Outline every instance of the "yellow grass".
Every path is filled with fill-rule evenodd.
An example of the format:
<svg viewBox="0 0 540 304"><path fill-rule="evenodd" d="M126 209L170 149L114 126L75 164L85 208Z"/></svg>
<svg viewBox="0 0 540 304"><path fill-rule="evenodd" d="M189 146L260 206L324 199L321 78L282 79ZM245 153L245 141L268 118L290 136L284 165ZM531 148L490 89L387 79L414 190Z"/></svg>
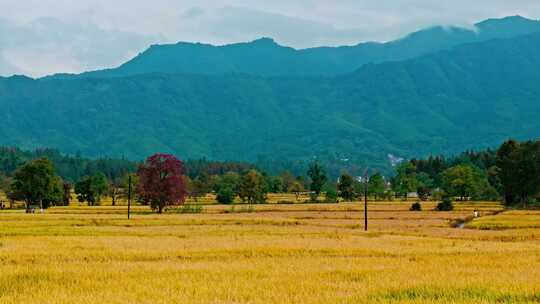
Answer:
<svg viewBox="0 0 540 304"><path fill-rule="evenodd" d="M370 232L363 232L363 204L284 204L257 205L252 212L238 212L242 207L205 205L201 214L153 214L145 207L135 207L133 220L127 221L124 206L113 207L109 206L96 207L76 206L49 209L46 214L25 214L21 211L0 211L0 303L296 303L540 303L540 212L506 212L493 216L487 216L502 209L497 203L476 203L458 204L454 212L433 212L434 203L425 203L423 212L408 212L411 202L370 203ZM469 217L476 208L486 216L466 225L465 229L451 228L452 221ZM295 198L284 195L289 201Z"/></svg>

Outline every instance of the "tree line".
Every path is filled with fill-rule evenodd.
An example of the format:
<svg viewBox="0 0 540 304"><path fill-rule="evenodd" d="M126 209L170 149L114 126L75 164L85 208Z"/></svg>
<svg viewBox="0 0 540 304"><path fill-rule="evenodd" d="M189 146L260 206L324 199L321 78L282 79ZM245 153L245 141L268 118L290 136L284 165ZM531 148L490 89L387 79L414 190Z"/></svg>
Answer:
<svg viewBox="0 0 540 304"><path fill-rule="evenodd" d="M247 163L223 162L214 162L203 159L183 162L171 155L157 154L140 163L109 159L92 161L77 157L65 156L53 150L39 150L35 152L25 152L15 149L0 149L0 189L6 193L11 202L24 201L27 206L38 205L41 209L54 205L69 205L72 192L76 193L76 199L91 206L99 204L103 196L111 197L113 206L121 198L126 198L129 180L134 191L133 198L140 204L149 205L160 213L169 205L183 204L188 196L197 201L212 192L219 203L230 204L238 198L247 204L266 203L268 193L294 193L298 202L302 193L309 194L309 202L320 202L319 197L324 194L324 202L353 201L364 196L365 189L369 197L376 200L405 199L412 193L422 200L432 199L457 198L463 200L494 200L503 199L507 205L527 204L538 199L540 191L540 141L519 142L510 139L495 150L469 151L455 157L433 156L423 159L414 159L403 162L396 166L394 175L388 178L377 172L370 172L369 177L358 177L343 172L335 181L318 162L312 162L304 175L296 176L287 171L277 175L268 174ZM69 163L83 174L58 170L57 166L65 169ZM26 158L30 159L14 168L14 166ZM51 159L45 156L34 159L37 155L49 155ZM72 176L80 176L72 181Z"/></svg>
<svg viewBox="0 0 540 304"><path fill-rule="evenodd" d="M125 175L112 177L100 171L90 175L85 175L73 182L60 176L53 161L45 157L29 160L14 170L12 175L1 179L0 187L7 195L12 205L16 201L24 201L27 208L34 206L44 209L53 206L68 206L71 202L72 193L74 193L78 202L93 206L98 205L104 196L110 197L114 206L120 198L126 199L130 181L134 201L144 205L148 205L158 212L171 205L183 204L188 196L196 201L210 193L214 194L217 201L223 204L232 204L238 197L243 203L253 204L266 203L268 193L293 193L299 202L301 193L310 193L309 202L319 202L319 197L324 193L326 202L337 202L339 197L351 201L355 198L361 185L357 179L344 173L337 182L332 182L324 168L317 162L312 163L304 176L295 176L287 171L275 176L261 171L251 165L242 163L222 163L203 160L183 162L171 155L163 154L156 154L136 166L136 170L125 169ZM371 194L381 198L385 190L385 183L381 174L375 174L370 181Z"/></svg>
<svg viewBox="0 0 540 304"><path fill-rule="evenodd" d="M431 196L442 197L457 197L462 200L470 199L477 200L503 200L508 206L523 205L537 201L540 197L540 140L519 142L515 140L508 140L495 150L489 149L479 152L469 151L455 157L434 156L424 159L413 159L397 166L395 175L392 179L392 188L398 195L405 196L409 193L415 191L422 198L427 198Z"/></svg>
<svg viewBox="0 0 540 304"><path fill-rule="evenodd" d="M91 159L82 157L78 154L74 156L63 154L56 149L42 148L31 151L27 151L14 147L0 147L0 176L7 177L11 177L17 169L29 161L41 158L47 158L53 163L57 173L64 180L72 183L77 181L86 176L92 176L98 173L103 173L110 180L120 181L128 172L133 173L142 162L121 158L105 158ZM235 162L231 161L227 162L212 161L202 158L203 159L190 160L184 161L185 174L193 178L204 173L210 175L220 175L230 172L234 172L239 173L256 167L252 164L241 162Z"/></svg>

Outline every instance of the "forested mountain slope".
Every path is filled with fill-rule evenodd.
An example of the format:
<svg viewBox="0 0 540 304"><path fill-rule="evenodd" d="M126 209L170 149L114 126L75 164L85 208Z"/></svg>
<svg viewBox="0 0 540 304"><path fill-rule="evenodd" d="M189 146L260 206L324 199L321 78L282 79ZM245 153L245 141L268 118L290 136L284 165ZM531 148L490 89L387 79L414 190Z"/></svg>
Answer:
<svg viewBox="0 0 540 304"><path fill-rule="evenodd" d="M206 157L213 159L253 160L261 156L280 159L311 159L315 156L342 159L361 165L388 167L387 153L406 157L445 153L455 153L471 148L496 146L508 137L536 138L540 130L540 32L531 35L464 45L445 51L406 61L367 65L353 73L336 77L282 77L268 78L246 75L149 74L120 78L90 79L48 79L34 80L24 77L0 78L0 144L15 145L25 148L44 146L56 148L67 153L81 152L85 156L124 156L139 159L157 151L174 153L184 158Z"/></svg>

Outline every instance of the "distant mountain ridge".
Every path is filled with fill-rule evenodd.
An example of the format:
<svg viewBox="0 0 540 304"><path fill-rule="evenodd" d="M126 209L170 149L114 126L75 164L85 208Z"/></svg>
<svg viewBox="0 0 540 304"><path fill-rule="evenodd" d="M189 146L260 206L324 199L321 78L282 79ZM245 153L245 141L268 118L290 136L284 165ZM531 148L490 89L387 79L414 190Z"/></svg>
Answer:
<svg viewBox="0 0 540 304"><path fill-rule="evenodd" d="M476 24L474 29L437 26L413 33L401 39L385 43L362 43L354 46L332 47L321 47L298 50L280 45L270 38L263 38L247 43L240 43L222 46L215 46L207 44L182 42L171 45L154 45L131 60L117 68L74 75L58 74L51 78L90 78L121 77L152 73L187 73L211 75L235 73L242 73L260 76L333 76L353 72L366 64L405 60L468 43L473 43L502 38L511 38L540 31L540 21L528 19L518 16L499 19L490 19Z"/></svg>
<svg viewBox="0 0 540 304"><path fill-rule="evenodd" d="M52 147L68 153L80 152L87 156L122 156L139 159L157 151L174 153L184 158L206 157L217 160L255 160L260 157L309 160L326 156L338 159L349 159L352 165L368 165L372 168L389 168L387 154L406 158L444 153L458 153L466 149L496 146L509 137L522 139L539 137L540 130L540 31L525 35L465 44L407 60L364 65L354 72L334 77L307 77L301 76L271 77L243 74L198 74L151 73L115 78L31 79L23 77L0 78L0 145L16 145L23 148Z"/></svg>

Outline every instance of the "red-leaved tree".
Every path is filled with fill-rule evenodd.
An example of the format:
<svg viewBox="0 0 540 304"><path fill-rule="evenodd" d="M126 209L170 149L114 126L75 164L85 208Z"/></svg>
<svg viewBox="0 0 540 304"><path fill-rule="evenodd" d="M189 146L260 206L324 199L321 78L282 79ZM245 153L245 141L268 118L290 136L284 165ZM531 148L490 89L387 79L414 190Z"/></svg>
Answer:
<svg viewBox="0 0 540 304"><path fill-rule="evenodd" d="M153 210L157 210L160 214L166 206L176 205L182 205L185 201L187 194L186 186L183 177L183 163L172 155L164 154L155 154L147 159L145 163L139 167L137 174L138 178L137 191L141 199L150 203Z"/></svg>

